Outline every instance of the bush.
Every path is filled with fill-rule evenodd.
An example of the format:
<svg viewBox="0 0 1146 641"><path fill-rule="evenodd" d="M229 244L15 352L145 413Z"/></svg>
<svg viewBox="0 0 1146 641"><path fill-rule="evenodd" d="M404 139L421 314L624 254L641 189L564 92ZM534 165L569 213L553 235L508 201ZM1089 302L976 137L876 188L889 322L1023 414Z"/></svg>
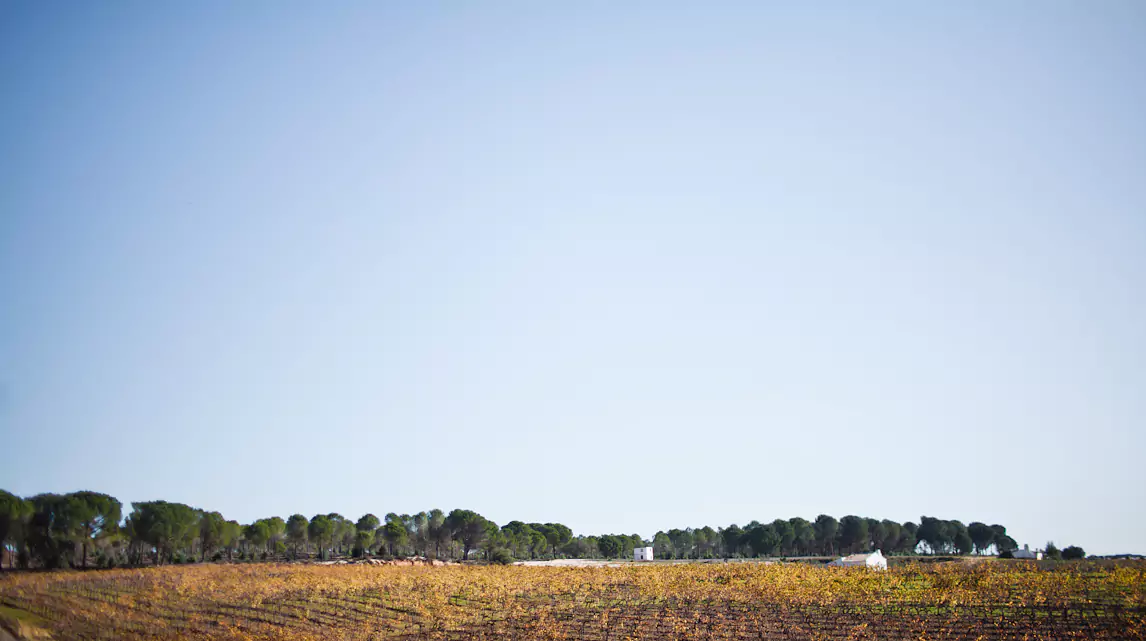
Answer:
<svg viewBox="0 0 1146 641"><path fill-rule="evenodd" d="M1083 559L1086 555L1083 548L1076 546L1068 546L1062 550L1061 554L1062 558L1067 560L1076 559Z"/></svg>
<svg viewBox="0 0 1146 641"><path fill-rule="evenodd" d="M997 555L999 559L1013 559L1014 557L1012 551L1006 550Z"/></svg>
<svg viewBox="0 0 1146 641"><path fill-rule="evenodd" d="M508 549L499 547L492 550L489 556L489 562L493 564L502 565L506 565L511 564L514 560L514 558Z"/></svg>

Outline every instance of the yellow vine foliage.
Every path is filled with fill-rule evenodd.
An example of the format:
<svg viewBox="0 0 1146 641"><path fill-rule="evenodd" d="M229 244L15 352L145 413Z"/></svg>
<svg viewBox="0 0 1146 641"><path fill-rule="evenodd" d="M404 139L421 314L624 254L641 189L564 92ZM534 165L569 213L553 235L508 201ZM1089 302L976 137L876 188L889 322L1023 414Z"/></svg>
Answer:
<svg viewBox="0 0 1146 641"><path fill-rule="evenodd" d="M657 564L599 568L493 566L402 567L357 565L328 566L299 564L206 565L80 572L22 573L0 577L0 605L26 611L49 622L57 639L207 639L304 641L394 638L470 639L483 638L550 639L1056 639L1061 638L1144 639L1146 564L1080 564L1045 570L1033 563L982 562L974 564L909 564L883 573L796 564Z"/></svg>

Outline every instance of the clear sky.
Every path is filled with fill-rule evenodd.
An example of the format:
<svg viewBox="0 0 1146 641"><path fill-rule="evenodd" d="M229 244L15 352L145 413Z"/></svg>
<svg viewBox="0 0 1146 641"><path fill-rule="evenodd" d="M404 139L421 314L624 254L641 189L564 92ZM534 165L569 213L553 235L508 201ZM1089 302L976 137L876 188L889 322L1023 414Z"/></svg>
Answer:
<svg viewBox="0 0 1146 641"><path fill-rule="evenodd" d="M177 500L240 520L335 511L348 516L469 507L496 521L562 521L579 533L634 532L833 513L917 521L920 515L1004 523L1020 543L1080 544L1092 553L1146 552L1146 10L1141 2L771 3L6 2L0 17L0 487L24 495L92 488L129 500Z"/></svg>

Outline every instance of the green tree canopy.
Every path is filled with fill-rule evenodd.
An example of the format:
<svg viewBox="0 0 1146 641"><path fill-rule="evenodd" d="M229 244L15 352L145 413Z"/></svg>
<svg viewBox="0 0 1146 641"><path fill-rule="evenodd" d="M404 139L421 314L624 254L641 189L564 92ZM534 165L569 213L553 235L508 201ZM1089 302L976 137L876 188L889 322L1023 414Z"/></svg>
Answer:
<svg viewBox="0 0 1146 641"><path fill-rule="evenodd" d="M597 540L598 549L602 556L606 558L616 558L620 556L623 546L616 536L610 535L603 535Z"/></svg>
<svg viewBox="0 0 1146 641"><path fill-rule="evenodd" d="M357 521L356 526L357 530L362 531L366 531L373 533L380 525L380 520L373 514L369 513L364 515Z"/></svg>
<svg viewBox="0 0 1146 641"><path fill-rule="evenodd" d="M238 521L230 520L225 522L222 529L221 544L227 551L228 559L233 559L233 552L237 546L241 536L242 528Z"/></svg>
<svg viewBox="0 0 1146 641"><path fill-rule="evenodd" d="M408 532L404 525L400 519L394 519L385 523L382 527L383 536L389 548L391 556L395 555L395 550L406 543Z"/></svg>
<svg viewBox="0 0 1146 641"><path fill-rule="evenodd" d="M487 520L479 514L470 510L456 509L450 512L446 519L446 525L453 534L454 539L460 541L463 547L463 559L468 559L468 554L470 550L474 549L483 541L487 534L486 524Z"/></svg>
<svg viewBox="0 0 1146 641"><path fill-rule="evenodd" d="M745 538L748 545L751 549L754 556L770 556L776 553L781 540L779 535L770 524L749 523L749 527L745 531Z"/></svg>
<svg viewBox="0 0 1146 641"><path fill-rule="evenodd" d="M187 505L162 501L132 503L133 511L128 517L133 538L137 541L152 547L155 554L155 563L159 564L163 558L170 558L175 549L189 546L199 532L199 512Z"/></svg>
<svg viewBox="0 0 1146 641"><path fill-rule="evenodd" d="M571 529L564 525L559 523L531 523L530 527L539 532L544 536L553 554L557 554L557 549L568 543L572 537L572 533Z"/></svg>
<svg viewBox="0 0 1146 641"><path fill-rule="evenodd" d="M792 552L795 539L795 532L789 521L782 519L776 519L771 524L772 529L777 535L779 539L778 547L780 554L791 554Z"/></svg>
<svg viewBox="0 0 1146 641"><path fill-rule="evenodd" d="M362 530L356 530L354 550L354 555L365 555L371 551L375 537L375 533L371 530Z"/></svg>
<svg viewBox="0 0 1146 641"><path fill-rule="evenodd" d="M338 513L331 513L326 516L331 523L331 531L329 537L329 544L331 548L340 547L353 541L354 533L356 531L355 524Z"/></svg>
<svg viewBox="0 0 1146 641"><path fill-rule="evenodd" d="M442 545L448 544L451 539L452 534L449 528L446 524L446 514L440 509L435 508L430 511L428 515L427 532L430 539L434 545L435 552L434 556L436 558L441 556L440 550Z"/></svg>
<svg viewBox="0 0 1146 641"><path fill-rule="evenodd" d="M199 526L199 533L201 549L201 560L205 560L210 552L223 544L224 532L226 521L222 515L218 512L206 512L200 515Z"/></svg>
<svg viewBox="0 0 1146 641"><path fill-rule="evenodd" d="M250 549L282 552L292 548L295 556L313 540L321 558L351 550L357 555L387 544L392 555L412 553L467 558L477 549L485 559L534 558L543 555L630 557L635 546L651 544L637 534L575 535L565 524L511 521L502 528L472 510L456 509L447 514L437 509L410 515L391 512L382 519L367 513L354 522L334 512L308 519L297 513L285 521L278 517L263 518L243 527L219 514L165 501L139 501L120 527L121 503L109 495L87 491L62 495L40 494L27 500L0 489L0 545L19 554L21 564L45 568L86 565L93 549L100 564L123 562L141 564L153 552L155 564L174 558L204 560L220 549L231 559L240 541ZM831 554L879 548L887 553L1003 553L1018 547L1002 525L922 517L919 525L850 515L839 521L823 513L812 522L799 517L764 522L753 520L743 529L734 524L726 528L676 528L656 533L651 542L659 558L708 558L716 554L794 555ZM1052 559L1061 553L1052 544L1046 554Z"/></svg>
<svg viewBox="0 0 1146 641"><path fill-rule="evenodd" d="M744 532L738 525L733 524L721 531L721 537L724 544L726 556L733 556L738 553L739 548L744 542Z"/></svg>
<svg viewBox="0 0 1146 641"><path fill-rule="evenodd" d="M1087 555L1082 547L1072 545L1067 547L1062 550L1062 558L1066 560L1083 559Z"/></svg>
<svg viewBox="0 0 1146 641"><path fill-rule="evenodd" d="M886 536L886 528L883 522L877 519L871 518L866 518L867 530L867 540L864 547L869 550L881 549Z"/></svg>
<svg viewBox="0 0 1146 641"><path fill-rule="evenodd" d="M954 542L954 533L947 522L937 518L922 516L917 534L918 540L922 542L934 553L944 553L950 550Z"/></svg>
<svg viewBox="0 0 1146 641"><path fill-rule="evenodd" d="M294 514L287 519L286 526L286 537L296 556L299 548L305 546L308 541L308 535L309 521L301 514Z"/></svg>
<svg viewBox="0 0 1146 641"><path fill-rule="evenodd" d="M970 523L967 527L967 532L970 538L975 552L982 554L994 543L995 535L995 531L988 525L978 521Z"/></svg>
<svg viewBox="0 0 1146 641"><path fill-rule="evenodd" d="M839 522L838 540L841 552L845 554L854 552L868 544L868 523L866 519L853 515L846 515Z"/></svg>
<svg viewBox="0 0 1146 641"><path fill-rule="evenodd" d="M886 553L892 553L901 551L900 549L902 538L902 526L893 520L882 520L883 538L877 546Z"/></svg>
<svg viewBox="0 0 1146 641"><path fill-rule="evenodd" d="M244 539L253 547L258 548L265 547L270 538L270 529L266 521L260 520L245 526L243 533Z"/></svg>
<svg viewBox="0 0 1146 641"><path fill-rule="evenodd" d="M4 548L11 544L14 552L15 545L23 536L23 532L33 512L33 507L32 503L4 490L0 490L0 548ZM12 558L10 555L10 566Z"/></svg>
<svg viewBox="0 0 1146 641"><path fill-rule="evenodd" d="M835 541L838 533L839 523L835 518L829 515L821 514L816 519L813 526L814 532L814 537L818 554L832 555L835 548Z"/></svg>
<svg viewBox="0 0 1146 641"><path fill-rule="evenodd" d="M310 521L308 525L308 536L309 540L315 543L318 550L320 560L325 558L325 552L326 548L330 543L335 530L335 525L327 515L315 515Z"/></svg>
<svg viewBox="0 0 1146 641"><path fill-rule="evenodd" d="M69 517L73 524L71 532L74 541L81 546L82 567L87 568L87 553L89 546L99 540L116 533L121 519L122 504L115 498L106 494L88 491L80 491L66 495L67 508L70 513Z"/></svg>
<svg viewBox="0 0 1146 641"><path fill-rule="evenodd" d="M25 532L26 543L32 556L44 567L49 569L62 567L68 563L74 550L74 541L78 523L73 517L73 513L69 508L67 496L49 493L34 496L29 500L33 508Z"/></svg>
<svg viewBox="0 0 1146 641"><path fill-rule="evenodd" d="M805 519L799 517L789 518L789 524L792 529L793 535L793 543L796 553L800 555L806 555L810 553L814 538L814 530L812 524Z"/></svg>
<svg viewBox="0 0 1146 641"><path fill-rule="evenodd" d="M259 520L266 524L268 532L268 544L272 546L285 538L286 534L285 521L280 517L275 516Z"/></svg>
<svg viewBox="0 0 1146 641"><path fill-rule="evenodd" d="M519 521L511 521L501 528L505 537L507 545L515 556L519 558L527 556L532 558L536 555L532 549L533 537L537 532L526 523Z"/></svg>

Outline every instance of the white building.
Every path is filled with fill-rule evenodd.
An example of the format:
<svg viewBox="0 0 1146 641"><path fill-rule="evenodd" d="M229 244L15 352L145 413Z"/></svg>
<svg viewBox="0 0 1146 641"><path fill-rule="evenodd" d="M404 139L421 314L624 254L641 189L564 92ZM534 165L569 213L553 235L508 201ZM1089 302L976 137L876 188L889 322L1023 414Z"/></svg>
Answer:
<svg viewBox="0 0 1146 641"><path fill-rule="evenodd" d="M653 561L653 547L636 547L634 550L634 561Z"/></svg>
<svg viewBox="0 0 1146 641"><path fill-rule="evenodd" d="M1024 544L1023 549L1021 550L1012 550L1012 557L1015 559L1025 559L1042 560L1042 552L1037 550L1032 552L1029 548L1029 544Z"/></svg>
<svg viewBox="0 0 1146 641"><path fill-rule="evenodd" d="M864 567L876 570L887 570L887 561L879 549L871 553L865 553L855 554L840 558L829 563L828 566L839 567Z"/></svg>

